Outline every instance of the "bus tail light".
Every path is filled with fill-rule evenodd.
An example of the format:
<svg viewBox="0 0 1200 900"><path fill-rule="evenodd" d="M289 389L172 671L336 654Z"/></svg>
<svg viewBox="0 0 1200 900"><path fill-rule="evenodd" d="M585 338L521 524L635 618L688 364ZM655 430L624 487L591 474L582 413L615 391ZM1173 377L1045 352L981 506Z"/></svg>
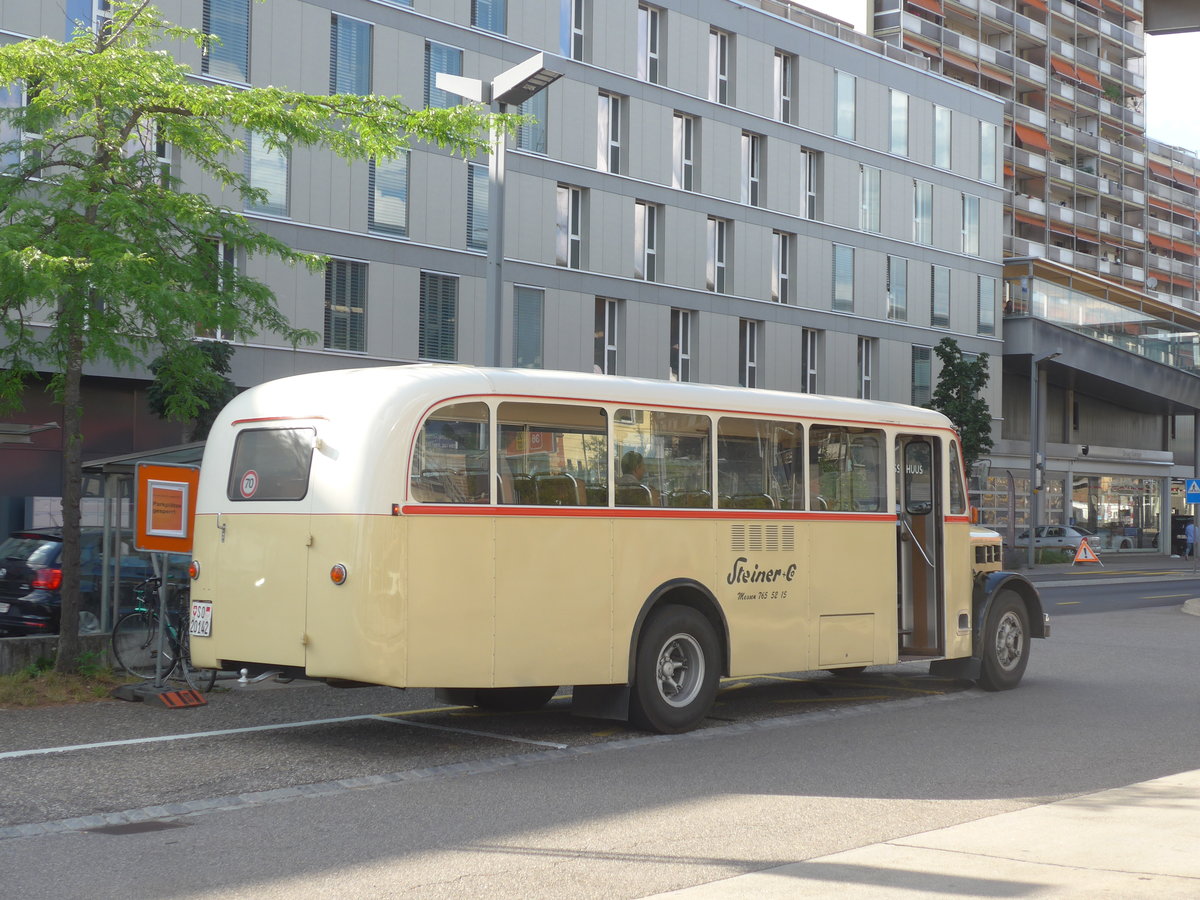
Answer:
<svg viewBox="0 0 1200 900"><path fill-rule="evenodd" d="M344 565L339 563L332 566L330 572L330 576L331 580L334 584L339 586L345 583L348 577L347 569Z"/></svg>
<svg viewBox="0 0 1200 900"><path fill-rule="evenodd" d="M200 576L200 565L198 560L192 559L188 568L188 575L193 580L197 580Z"/></svg>

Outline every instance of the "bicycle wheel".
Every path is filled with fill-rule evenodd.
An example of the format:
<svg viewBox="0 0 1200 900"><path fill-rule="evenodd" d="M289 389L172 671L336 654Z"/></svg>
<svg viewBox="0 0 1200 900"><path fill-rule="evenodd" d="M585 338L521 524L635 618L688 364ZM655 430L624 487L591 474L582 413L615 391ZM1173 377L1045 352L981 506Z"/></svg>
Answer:
<svg viewBox="0 0 1200 900"><path fill-rule="evenodd" d="M147 611L131 612L119 619L113 630L111 642L115 659L124 670L137 677L148 680L155 678L159 644L158 617ZM175 666L175 658L164 635L166 649L162 656L162 674L165 679Z"/></svg>
<svg viewBox="0 0 1200 900"><path fill-rule="evenodd" d="M190 645L190 634L185 625L181 638L182 644L182 650L180 664L185 680L189 686L198 691L206 693L212 690L218 674L216 669L203 669L194 667L191 660Z"/></svg>

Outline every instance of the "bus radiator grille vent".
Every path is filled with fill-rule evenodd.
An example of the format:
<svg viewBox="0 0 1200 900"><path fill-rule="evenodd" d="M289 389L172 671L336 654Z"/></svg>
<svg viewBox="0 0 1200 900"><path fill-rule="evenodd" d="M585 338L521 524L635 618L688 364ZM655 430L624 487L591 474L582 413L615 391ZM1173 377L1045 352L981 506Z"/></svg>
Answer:
<svg viewBox="0 0 1200 900"><path fill-rule="evenodd" d="M795 552L795 525L761 524L731 525L731 550L735 552Z"/></svg>

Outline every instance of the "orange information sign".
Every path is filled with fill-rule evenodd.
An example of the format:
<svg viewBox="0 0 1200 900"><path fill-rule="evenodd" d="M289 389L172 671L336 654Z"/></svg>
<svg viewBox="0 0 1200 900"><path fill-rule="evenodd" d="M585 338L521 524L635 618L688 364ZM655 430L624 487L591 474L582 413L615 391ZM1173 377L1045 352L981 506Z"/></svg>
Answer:
<svg viewBox="0 0 1200 900"><path fill-rule="evenodd" d="M1072 565L1079 563L1097 563L1103 566L1102 562L1091 547L1086 539L1081 539L1080 543L1074 558Z"/></svg>
<svg viewBox="0 0 1200 900"><path fill-rule="evenodd" d="M199 475L198 468L191 466L139 463L136 470L135 510L135 547L144 551L186 553L191 551L196 497Z"/></svg>

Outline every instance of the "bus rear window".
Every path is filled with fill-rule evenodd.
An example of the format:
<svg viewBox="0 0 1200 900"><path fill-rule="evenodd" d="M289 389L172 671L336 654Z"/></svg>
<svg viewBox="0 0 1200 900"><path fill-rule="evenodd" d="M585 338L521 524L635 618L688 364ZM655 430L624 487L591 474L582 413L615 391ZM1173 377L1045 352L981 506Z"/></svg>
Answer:
<svg viewBox="0 0 1200 900"><path fill-rule="evenodd" d="M295 501L306 497L313 446L315 442L315 429L311 428L247 429L237 436L227 486L227 498L232 501Z"/></svg>

